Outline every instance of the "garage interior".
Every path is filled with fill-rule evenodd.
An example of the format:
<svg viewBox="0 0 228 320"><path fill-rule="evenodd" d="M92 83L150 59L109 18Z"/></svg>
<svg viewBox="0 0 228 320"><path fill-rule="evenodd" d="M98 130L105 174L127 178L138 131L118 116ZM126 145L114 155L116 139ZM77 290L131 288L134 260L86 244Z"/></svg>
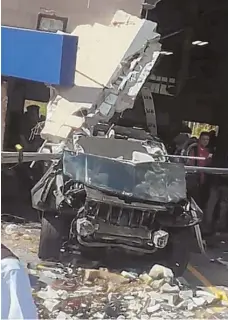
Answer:
<svg viewBox="0 0 228 320"><path fill-rule="evenodd" d="M228 29L228 2L225 0L213 1L215 0L166 0L156 1L150 0L149 3L154 4L157 2L156 7L148 12L147 18L158 23L158 32L161 34L162 50L174 54L162 55L155 68L153 77L156 79L163 77L170 79L175 79L175 83L167 81L165 94L153 93L159 126L159 113L168 113L169 117L169 131L173 131L174 127L178 126L183 120L205 123L219 126L219 131L217 145L217 153L222 157L227 153L228 149L227 141L228 133L227 120L228 122L228 109L227 105L228 97L227 83L228 65L228 40L224 36ZM157 81L151 80L152 93L157 91ZM143 10L142 16L146 16L146 10Z"/></svg>
<svg viewBox="0 0 228 320"><path fill-rule="evenodd" d="M142 17L158 22L158 31L161 35L162 50L165 54L161 55L154 68L153 73L148 80L150 84L153 95L157 117L158 133L164 140L173 139L181 130L182 121L190 121L210 124L219 126L216 153L222 158L227 154L228 148L227 142L228 132L227 122L228 118L228 110L227 106L228 96L227 84L228 64L228 42L224 36L228 27L228 4L226 0L215 1L211 0L160 0L148 0L149 6L143 8L154 8L149 10L142 9ZM5 79L8 83L8 105L4 146L4 150L13 151L19 132L18 121L23 113L25 100L31 100L43 102L47 102L49 98L49 91L44 84L18 79ZM118 120L119 124L134 126L143 125L141 120L146 118L140 96L135 106L134 111L130 110L125 111L123 118ZM135 119L140 119L141 123L137 123Z"/></svg>
<svg viewBox="0 0 228 320"><path fill-rule="evenodd" d="M162 51L166 53L161 55L149 80L155 104L158 126L158 134L173 137L178 131L182 121L191 121L211 124L219 126L219 132L217 152L222 153L227 152L226 139L228 135L228 129L226 124L228 117L227 99L228 95L227 85L228 63L228 42L224 36L228 27L227 15L228 11L228 4L226 0L215 1L211 0L159 0L148 0L149 5L144 7L155 8L148 10L142 9L142 17L158 22L158 31L161 35ZM14 119L23 112L24 100L47 102L49 98L49 90L42 84L24 80L8 79L8 111L4 149L8 150L15 146L15 141L8 141L9 132L12 132L13 127L16 131ZM130 110L125 112L125 116L129 121L128 125L137 124L134 119L144 118L141 98L136 104L134 112Z"/></svg>
<svg viewBox="0 0 228 320"><path fill-rule="evenodd" d="M228 67L228 42L223 36L228 28L227 16L228 12L228 3L224 0L218 1L194 0L190 1L186 0L149 0L142 11L142 17L157 22L158 26L158 31L161 35L162 52L148 80L153 96L156 111L158 134L168 145L181 131L183 121L189 121L199 123L205 123L219 127L216 151L218 157L222 159L227 154L228 148L226 140L228 136L228 129L227 125L228 115L227 103L228 99L227 81ZM125 111L123 116L117 123L127 126L146 126L145 116L142 97L138 96L134 109Z"/></svg>

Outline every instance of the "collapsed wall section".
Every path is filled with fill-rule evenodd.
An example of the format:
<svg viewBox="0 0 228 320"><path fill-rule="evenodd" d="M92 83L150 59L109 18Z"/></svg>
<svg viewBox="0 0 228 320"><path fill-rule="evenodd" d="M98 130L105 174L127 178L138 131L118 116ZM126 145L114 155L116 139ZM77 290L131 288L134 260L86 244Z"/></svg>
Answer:
<svg viewBox="0 0 228 320"><path fill-rule="evenodd" d="M73 87L68 89L60 88L55 88L55 94L50 102L48 106L48 114L45 126L41 134L44 139L57 143L65 140L73 130L86 130L91 133L94 125L101 121L109 121L116 111L120 113L129 108L133 108L134 102L139 91L140 91L152 69L159 55L160 48L159 35L156 31L156 23L133 16L122 11L117 11L112 20L110 25L106 26L96 23L93 25L83 25L76 27L72 34L78 36L79 40L74 85Z"/></svg>

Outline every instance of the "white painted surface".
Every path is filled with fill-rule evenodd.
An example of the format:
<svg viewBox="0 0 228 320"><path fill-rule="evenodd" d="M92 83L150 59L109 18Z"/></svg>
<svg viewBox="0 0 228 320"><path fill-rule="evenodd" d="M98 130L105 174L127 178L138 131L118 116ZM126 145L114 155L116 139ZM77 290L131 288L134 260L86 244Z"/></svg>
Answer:
<svg viewBox="0 0 228 320"><path fill-rule="evenodd" d="M133 107L136 98L158 57L160 49L159 36L156 32L156 23L130 15L122 11L118 11L109 26L105 26L97 23L93 25L84 25L76 27L73 33L79 37L79 49L77 55L77 62L75 76L75 87L68 89L61 88L57 90L57 96L48 104L48 119L42 133L42 137L46 140L50 140L57 143L67 138L72 129L78 130L83 126L91 128L101 120L107 121L113 116L115 112L120 112ZM81 110L87 109L88 115L84 118Z"/></svg>
<svg viewBox="0 0 228 320"><path fill-rule="evenodd" d="M37 20L39 12L55 13L57 16L68 17L68 24L67 31L72 32L76 26L83 24L92 24L96 22L104 24L108 24L117 10L123 10L131 14L139 16L140 14L143 0L63 0L2 0L1 2L2 18L2 25L5 25L19 27L35 29L37 25Z"/></svg>

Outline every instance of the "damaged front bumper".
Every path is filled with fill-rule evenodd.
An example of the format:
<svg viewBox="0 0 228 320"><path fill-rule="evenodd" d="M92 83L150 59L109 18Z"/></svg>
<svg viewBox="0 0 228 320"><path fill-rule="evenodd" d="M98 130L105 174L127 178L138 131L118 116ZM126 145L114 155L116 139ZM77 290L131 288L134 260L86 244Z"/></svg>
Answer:
<svg viewBox="0 0 228 320"><path fill-rule="evenodd" d="M158 230L153 232L142 228L133 228L111 225L105 223L101 221L94 225L86 219L82 218L77 220L77 239L80 244L87 247L115 247L120 248L146 253L152 253L158 249L162 249L167 245L169 237L169 233L163 230ZM93 236L93 241L86 241L85 239Z"/></svg>
<svg viewBox="0 0 228 320"><path fill-rule="evenodd" d="M74 234L79 244L85 247L97 247L104 248L113 247L141 253L153 253L158 250L166 247L173 229L193 226L201 221L201 214L200 209L192 207L188 204L184 206L177 206L173 208L162 206L156 206L140 203L134 203L128 204L123 201L112 196L105 195L98 191L93 190L88 193L85 206L85 212L83 217L75 219L72 225L75 225Z"/></svg>

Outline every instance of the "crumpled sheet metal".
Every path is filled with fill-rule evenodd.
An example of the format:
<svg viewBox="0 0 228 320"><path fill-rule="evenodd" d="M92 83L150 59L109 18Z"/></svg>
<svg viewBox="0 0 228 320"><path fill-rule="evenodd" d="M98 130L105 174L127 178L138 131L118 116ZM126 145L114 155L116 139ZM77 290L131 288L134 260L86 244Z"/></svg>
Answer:
<svg viewBox="0 0 228 320"><path fill-rule="evenodd" d="M48 114L45 126L41 134L42 138L57 143L66 139L69 135L72 129L79 129L83 127L91 128L100 121L107 121L112 117L115 112L120 112L133 107L136 96L143 86L155 63L158 57L161 46L159 42L160 35L156 32L157 24L151 21L141 19L121 11L117 11L109 27L97 23L93 25L82 25L77 27L72 34L79 36L79 49L77 55L77 61L75 75L75 86L69 89L61 88L56 88L56 92L48 106Z"/></svg>

